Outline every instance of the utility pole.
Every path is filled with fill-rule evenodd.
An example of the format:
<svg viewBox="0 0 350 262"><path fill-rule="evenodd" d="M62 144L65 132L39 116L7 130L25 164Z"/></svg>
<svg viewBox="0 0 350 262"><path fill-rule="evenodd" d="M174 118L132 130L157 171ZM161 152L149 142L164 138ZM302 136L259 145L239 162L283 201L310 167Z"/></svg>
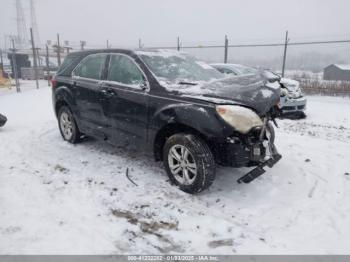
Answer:
<svg viewBox="0 0 350 262"><path fill-rule="evenodd" d="M64 46L61 48L65 49L67 54L69 54L71 49L73 48L69 46L69 41L67 40L64 41ZM63 51L64 53L64 50Z"/></svg>
<svg viewBox="0 0 350 262"><path fill-rule="evenodd" d="M34 72L36 84L36 88L39 89L38 77L37 62L37 52L35 46L33 32L32 28L30 28L30 34L32 47L33 55Z"/></svg>
<svg viewBox="0 0 350 262"><path fill-rule="evenodd" d="M140 39L139 37L138 46L139 44L139 49L143 48L142 47L141 37Z"/></svg>
<svg viewBox="0 0 350 262"><path fill-rule="evenodd" d="M282 69L282 77L284 77L285 73L286 58L287 54L287 48L289 40L288 37L288 31L286 31L285 41L284 50L283 60Z"/></svg>
<svg viewBox="0 0 350 262"><path fill-rule="evenodd" d="M224 63L227 63L228 57L228 39L226 34L225 36L225 41L224 45L225 43L224 52Z"/></svg>
<svg viewBox="0 0 350 262"><path fill-rule="evenodd" d="M3 53L1 48L0 51L0 59L1 67L2 75L4 70L3 63Z"/></svg>
<svg viewBox="0 0 350 262"><path fill-rule="evenodd" d="M69 54L71 49L74 49L71 47L67 47L69 46L63 48L67 49L66 50L67 54Z"/></svg>
<svg viewBox="0 0 350 262"><path fill-rule="evenodd" d="M39 51L41 48L36 47L36 54L37 58L38 66L41 67L41 62L40 55Z"/></svg>
<svg viewBox="0 0 350 262"><path fill-rule="evenodd" d="M58 33L57 36L57 58L58 66L62 65L61 64L61 58L60 54L61 50L60 43L60 38Z"/></svg>
<svg viewBox="0 0 350 262"><path fill-rule="evenodd" d="M181 38L177 37L177 50L180 51L180 39Z"/></svg>
<svg viewBox="0 0 350 262"><path fill-rule="evenodd" d="M107 48L108 50L109 48L109 42L108 38L106 42Z"/></svg>
<svg viewBox="0 0 350 262"><path fill-rule="evenodd" d="M84 46L86 45L86 41L80 41L81 49L82 50L84 50Z"/></svg>
<svg viewBox="0 0 350 262"><path fill-rule="evenodd" d="M19 82L17 69L16 56L16 51L14 39L13 38L11 39L12 43L12 71L13 73L15 78L16 88L17 93L21 92L20 88L20 84Z"/></svg>
<svg viewBox="0 0 350 262"><path fill-rule="evenodd" d="M46 46L46 60L47 76L48 84L50 87L50 74L49 59L49 49L47 43Z"/></svg>
<svg viewBox="0 0 350 262"><path fill-rule="evenodd" d="M34 40L37 46L38 45L39 47L40 43L40 39L38 29L36 18L36 16L34 0L30 0L30 5L31 21L31 25L33 32Z"/></svg>

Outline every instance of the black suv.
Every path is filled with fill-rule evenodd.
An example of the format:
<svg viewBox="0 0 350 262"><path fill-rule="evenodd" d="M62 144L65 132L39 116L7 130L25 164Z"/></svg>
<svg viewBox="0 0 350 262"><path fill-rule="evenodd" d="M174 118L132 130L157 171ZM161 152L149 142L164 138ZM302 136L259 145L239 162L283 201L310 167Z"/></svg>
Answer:
<svg viewBox="0 0 350 262"><path fill-rule="evenodd" d="M279 84L270 82L261 74L248 75L241 77L223 78L223 75L207 64L181 52L166 50L139 50L108 49L76 52L68 55L52 81L53 93L53 104L63 139L72 143L78 142L84 135L96 137L126 146L133 146L152 153L157 161L163 161L170 180L182 190L189 193L197 193L209 187L214 182L216 164L236 167L255 166L255 168L237 181L248 183L265 172L264 166L272 167L281 157L274 146L274 130L271 124L275 116L275 106L280 100Z"/></svg>

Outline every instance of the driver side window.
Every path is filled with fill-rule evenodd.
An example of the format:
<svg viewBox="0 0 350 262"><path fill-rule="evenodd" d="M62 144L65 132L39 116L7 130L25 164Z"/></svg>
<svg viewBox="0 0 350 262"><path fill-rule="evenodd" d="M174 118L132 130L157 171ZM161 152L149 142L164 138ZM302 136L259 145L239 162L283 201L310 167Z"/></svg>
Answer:
<svg viewBox="0 0 350 262"><path fill-rule="evenodd" d="M132 59L124 55L111 55L110 63L109 67L108 76L108 80L131 86L139 87L144 84L145 80L143 75L139 68L138 67Z"/></svg>

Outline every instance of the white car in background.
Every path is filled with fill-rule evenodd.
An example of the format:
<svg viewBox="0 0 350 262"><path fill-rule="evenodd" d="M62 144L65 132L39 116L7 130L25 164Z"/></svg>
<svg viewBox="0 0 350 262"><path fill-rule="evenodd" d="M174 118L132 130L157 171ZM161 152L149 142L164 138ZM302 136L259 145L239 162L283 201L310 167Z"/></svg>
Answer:
<svg viewBox="0 0 350 262"><path fill-rule="evenodd" d="M279 81L281 85L281 90L280 107L282 115L292 115L297 116L302 118L306 116L305 114L307 99L303 94L298 81L286 78L282 78L278 76ZM210 65L215 68L222 73L231 76L240 76L250 74L254 74L258 72L258 69L238 64L229 64L216 63ZM276 75L275 73L272 74Z"/></svg>

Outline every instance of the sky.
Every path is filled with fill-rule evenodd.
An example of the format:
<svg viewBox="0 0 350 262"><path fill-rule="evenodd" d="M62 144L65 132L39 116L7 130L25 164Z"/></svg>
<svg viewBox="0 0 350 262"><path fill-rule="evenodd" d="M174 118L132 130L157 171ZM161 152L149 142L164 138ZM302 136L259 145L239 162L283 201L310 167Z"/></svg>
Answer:
<svg viewBox="0 0 350 262"><path fill-rule="evenodd" d="M137 46L139 37L145 46L158 45L175 45L177 36L179 36L183 45L190 44L219 44L223 42L224 34L228 35L230 43L263 42L278 42L283 40L285 31L289 30L290 38L296 40L346 38L350 38L350 17L348 13L350 6L350 0L274 0L218 0L214 1L204 0L98 0L35 0L37 20L41 42L56 39L56 33L60 33L62 40L69 40L73 43L84 39L89 45L105 45L107 38L113 46ZM4 34L16 34L16 25L15 0L1 0L0 30L1 46L4 46ZM22 0L27 18L27 27L30 28L29 0Z"/></svg>
<svg viewBox="0 0 350 262"><path fill-rule="evenodd" d="M290 41L341 40L350 39L350 0L175 0L34 0L38 27L42 48L48 39L55 43L57 33L60 33L61 45L66 39L77 51L81 40L87 41L87 48L105 48L108 39L110 47L137 47L140 39L144 47L175 46L179 36L182 46L205 45L223 45L226 34L230 44L282 43L288 29ZM350 44L333 45L289 47L287 63L299 69L302 64L308 68L314 67L317 61L316 71L331 63L350 63ZM278 69L282 63L283 47L271 47L259 48L229 48L229 62L241 63L254 66ZM15 0L0 0L0 48L8 48L9 44L5 40L5 35L17 34ZM186 49L186 51L207 62L223 62L223 48L219 49ZM29 0L21 0L24 8L29 36L30 18Z"/></svg>

